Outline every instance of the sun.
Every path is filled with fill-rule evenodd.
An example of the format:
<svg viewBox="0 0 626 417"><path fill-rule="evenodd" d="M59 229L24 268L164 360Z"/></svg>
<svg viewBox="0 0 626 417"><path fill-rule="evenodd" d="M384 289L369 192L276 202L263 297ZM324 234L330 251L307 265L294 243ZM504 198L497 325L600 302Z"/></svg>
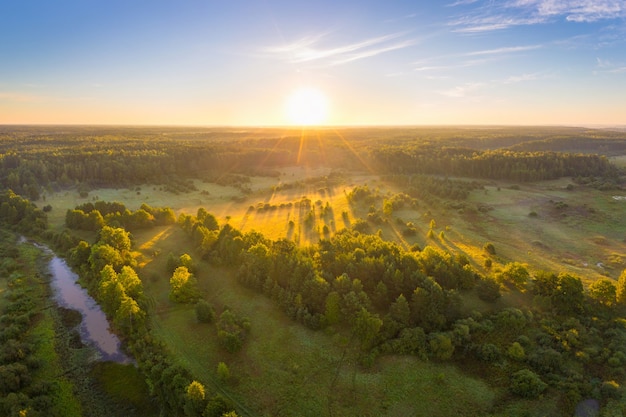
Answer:
<svg viewBox="0 0 626 417"><path fill-rule="evenodd" d="M322 124L326 122L328 115L329 106L327 98L320 90L309 87L302 87L293 91L286 101L285 107L287 119L291 125L309 126Z"/></svg>

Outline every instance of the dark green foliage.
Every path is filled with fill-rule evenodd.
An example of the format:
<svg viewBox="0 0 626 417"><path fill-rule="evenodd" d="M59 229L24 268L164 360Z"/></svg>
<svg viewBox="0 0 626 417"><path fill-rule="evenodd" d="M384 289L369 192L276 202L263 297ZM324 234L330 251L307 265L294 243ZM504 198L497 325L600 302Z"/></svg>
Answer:
<svg viewBox="0 0 626 417"><path fill-rule="evenodd" d="M158 226L172 224L176 222L175 213L169 208L153 208L144 203L139 209L133 212L127 209L124 204L116 202L111 203L102 201L98 201L94 203L86 203L66 212L65 224L69 229L95 231L99 230L106 225L118 227L120 226L126 229L131 230L143 229Z"/></svg>
<svg viewBox="0 0 626 417"><path fill-rule="evenodd" d="M476 286L476 291L479 298L484 301L489 302L494 302L501 297L500 288L500 284L495 278L491 277L482 277Z"/></svg>
<svg viewBox="0 0 626 417"><path fill-rule="evenodd" d="M250 324L248 318L239 316L233 313L231 310L227 309L221 314L219 319L216 324L218 341L225 350L230 353L235 353L241 349L250 329Z"/></svg>
<svg viewBox="0 0 626 417"><path fill-rule="evenodd" d="M526 398L536 398L547 389L547 384L543 382L539 376L530 370L526 369L518 371L512 375L510 388L513 393Z"/></svg>
<svg viewBox="0 0 626 417"><path fill-rule="evenodd" d="M233 405L226 399L222 396L218 394L212 398L208 401L205 409L203 412L202 417L221 417L233 409Z"/></svg>
<svg viewBox="0 0 626 417"><path fill-rule="evenodd" d="M37 234L43 233L47 227L47 215L28 200L16 194L10 190L4 190L0 189L0 226L14 229L22 233Z"/></svg>
<svg viewBox="0 0 626 417"><path fill-rule="evenodd" d="M485 362L492 363L496 362L500 360L502 356L500 349L495 345L490 343L486 343L477 347L476 354L478 358Z"/></svg>
<svg viewBox="0 0 626 417"><path fill-rule="evenodd" d="M196 304L195 309L196 317L199 323L211 323L215 318L215 312L212 306L204 299L200 299Z"/></svg>

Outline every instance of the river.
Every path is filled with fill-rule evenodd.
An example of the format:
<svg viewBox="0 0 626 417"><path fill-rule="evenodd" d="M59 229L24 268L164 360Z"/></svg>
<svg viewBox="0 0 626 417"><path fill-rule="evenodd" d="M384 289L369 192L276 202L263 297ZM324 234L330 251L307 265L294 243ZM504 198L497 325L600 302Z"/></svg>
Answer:
<svg viewBox="0 0 626 417"><path fill-rule="evenodd" d="M59 306L79 311L83 315L79 330L81 341L85 344L93 347L100 353L100 360L122 363L131 363L132 359L121 350L121 343L118 337L109 330L109 323L104 313L94 299L89 295L87 291L77 283L78 277L71 269L64 260L58 257L46 246L35 244L52 257L49 262L49 269L52 276L51 283L55 300Z"/></svg>

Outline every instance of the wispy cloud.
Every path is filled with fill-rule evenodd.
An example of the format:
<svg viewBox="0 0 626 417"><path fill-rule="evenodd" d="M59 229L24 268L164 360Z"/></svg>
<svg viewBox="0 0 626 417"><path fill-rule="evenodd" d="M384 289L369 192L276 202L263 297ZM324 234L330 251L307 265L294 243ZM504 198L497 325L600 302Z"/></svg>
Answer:
<svg viewBox="0 0 626 417"><path fill-rule="evenodd" d="M500 30L516 26L542 24L561 18L573 22L594 22L602 20L618 19L626 17L626 0L505 0L501 2L485 1L461 1L452 4L453 6L479 3L472 12L454 20L451 24L456 32L469 33L474 33Z"/></svg>
<svg viewBox="0 0 626 417"><path fill-rule="evenodd" d="M536 72L538 73L527 73L519 75L514 75L500 81L501 84L515 84L519 83L539 80L548 78L547 74Z"/></svg>
<svg viewBox="0 0 626 417"><path fill-rule="evenodd" d="M334 65L338 65L343 64L360 59L366 58L374 56L395 50L403 49L410 46L414 45L416 42L413 40L408 40L404 41L401 41L381 48L365 50L361 52L350 54L344 58L332 62Z"/></svg>
<svg viewBox="0 0 626 417"><path fill-rule="evenodd" d="M542 45L528 45L524 46L520 46L504 47L492 49L475 51L462 54L464 56L471 56L494 55L501 55L520 52L538 49L542 47Z"/></svg>
<svg viewBox="0 0 626 417"><path fill-rule="evenodd" d="M465 83L465 84L457 86L447 90L440 91L439 93L447 97L454 98L465 98L471 93L479 89L485 85L482 83Z"/></svg>
<svg viewBox="0 0 626 417"><path fill-rule="evenodd" d="M600 73L619 74L626 72L626 66L622 64L615 64L608 60L603 59L599 58L596 58L597 66L598 70L593 72L596 74Z"/></svg>
<svg viewBox="0 0 626 417"><path fill-rule="evenodd" d="M417 41L413 39L406 39L406 32L399 32L367 39L357 42L336 46L328 47L323 45L328 38L329 33L305 37L288 44L265 48L263 51L291 63L301 63L313 61L324 61L328 65L339 65L348 63L357 60L371 57L395 50L403 49L415 44Z"/></svg>
<svg viewBox="0 0 626 417"><path fill-rule="evenodd" d="M477 2L480 0L458 0L458 1L445 5L448 7L455 7L459 6L472 4Z"/></svg>
<svg viewBox="0 0 626 417"><path fill-rule="evenodd" d="M439 94L450 98L459 99L461 98L466 99L470 98L474 99L478 99L485 96L476 93L502 86L534 81L545 79L552 77L550 74L537 72L538 73L526 73L518 75L512 75L508 77L500 79L495 79L484 82L474 82L461 84L446 90L439 91Z"/></svg>
<svg viewBox="0 0 626 417"><path fill-rule="evenodd" d="M413 63L417 66L413 69L418 72L431 71L441 71L481 65L512 55L522 52L539 49L544 45L537 44L535 45L528 45L512 46L483 50L479 50L456 54L444 55Z"/></svg>

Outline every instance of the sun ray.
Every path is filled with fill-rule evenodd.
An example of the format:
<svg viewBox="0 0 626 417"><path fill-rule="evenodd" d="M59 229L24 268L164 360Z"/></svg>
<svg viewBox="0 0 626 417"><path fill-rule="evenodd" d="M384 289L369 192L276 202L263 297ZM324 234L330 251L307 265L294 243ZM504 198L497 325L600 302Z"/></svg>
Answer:
<svg viewBox="0 0 626 417"><path fill-rule="evenodd" d="M346 146L351 153L356 157L367 170L369 172L373 174L375 173L375 170L371 167L369 165L357 152L355 149L345 138L337 129L333 129L334 133L339 137Z"/></svg>

